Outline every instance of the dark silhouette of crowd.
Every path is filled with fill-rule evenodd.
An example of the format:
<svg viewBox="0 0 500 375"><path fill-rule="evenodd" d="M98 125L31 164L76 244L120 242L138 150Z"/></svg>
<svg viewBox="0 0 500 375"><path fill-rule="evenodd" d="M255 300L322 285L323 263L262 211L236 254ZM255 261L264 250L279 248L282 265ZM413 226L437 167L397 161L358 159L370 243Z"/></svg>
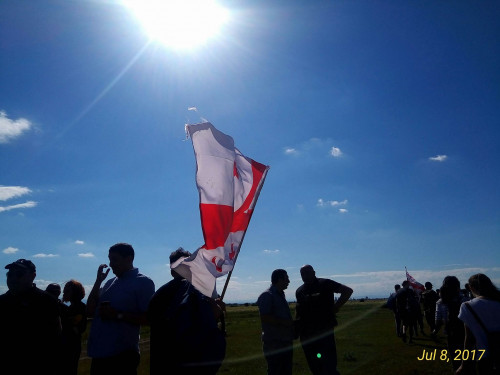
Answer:
<svg viewBox="0 0 500 375"><path fill-rule="evenodd" d="M387 300L386 306L394 312L397 336L402 338L403 342L413 343L417 333L417 325L422 328L421 333L425 334L423 328L417 321L423 307L423 315L429 328L430 337L436 339L439 333L443 333L446 337L447 347L453 372L462 375L466 374L493 375L500 374L500 292L487 275L481 273L472 275L462 290L459 279L455 276L447 276L443 279L441 287L434 292L432 283L425 282L425 291L420 293L412 288L408 280L403 281L402 288L397 284L394 291ZM468 355L477 351L479 355Z"/></svg>
<svg viewBox="0 0 500 375"><path fill-rule="evenodd" d="M108 249L109 264L101 264L97 270L96 280L85 305L85 289L79 281L73 279L66 282L62 290L59 284L51 283L43 291L35 285L36 267L30 260L20 259L6 265L8 291L0 297L0 362L17 364L15 374L77 375L83 334L86 330L88 318L92 320L88 338L87 353L91 360L90 375L118 374L135 375L140 361L139 332L141 325L150 325L150 374L155 375L170 373L188 375L216 375L225 357L226 337L223 328L225 305L220 298L207 297L173 269L175 265L192 254L180 248L170 255L172 280L156 290L153 281L134 266L135 251L129 243L117 243ZM386 303L394 315L396 335L410 345L420 334L425 335L424 317L429 329L429 337L435 338L441 333L445 334L449 353L478 351L483 354L474 358L463 356L451 361L455 374L500 375L500 292L487 275L479 273L471 276L462 290L457 276L446 276L438 290L434 291L431 282L425 282L425 290L421 292L413 289L409 280L396 285ZM257 302L262 326L262 344L268 375L291 375L293 364L293 341L298 338L312 374L338 374L335 334L336 314L353 293L352 289L333 280L317 277L312 265L305 265L299 270L303 283L296 291L296 316L292 315L284 293L290 283L286 269L277 269L272 272L270 287L260 295ZM110 270L115 275L106 281Z"/></svg>

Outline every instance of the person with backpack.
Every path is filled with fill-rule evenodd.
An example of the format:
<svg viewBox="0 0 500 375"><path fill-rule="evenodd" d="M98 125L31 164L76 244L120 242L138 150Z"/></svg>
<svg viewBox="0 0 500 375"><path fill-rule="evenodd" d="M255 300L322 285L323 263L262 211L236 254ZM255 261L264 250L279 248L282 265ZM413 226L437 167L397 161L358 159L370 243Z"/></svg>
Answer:
<svg viewBox="0 0 500 375"><path fill-rule="evenodd" d="M226 342L224 333L218 328L218 321L223 313L224 305L221 300L215 300L202 294L188 281L171 268L172 280L158 289L153 296L148 306L148 319L150 323L150 375L174 374L191 375L214 375L220 367L225 356ZM170 266L174 265L179 259L188 257L192 254L180 248L170 254Z"/></svg>
<svg viewBox="0 0 500 375"><path fill-rule="evenodd" d="M433 286L431 282L427 281L425 284L425 291L421 295L421 299L424 311L424 314L426 321L430 328L431 332L435 330L436 326L435 325L435 321L436 303L439 298L438 294L432 288Z"/></svg>
<svg viewBox="0 0 500 375"><path fill-rule="evenodd" d="M402 281L402 288L400 288L396 295L396 300L397 310L401 319L402 323L401 337L404 343L407 341L407 334L409 337L409 343L413 343L413 336L416 331L417 319L417 314L416 307L418 307L418 297L415 292L410 286L410 282L407 280Z"/></svg>
<svg viewBox="0 0 500 375"><path fill-rule="evenodd" d="M477 354L475 358L479 375L495 375L500 374L500 292L486 275L480 273L474 275L469 278L469 285L472 293L475 298L468 302L463 303L460 308L459 319L464 322L465 330L464 350L476 350ZM474 362L464 360L455 374L466 374L472 372ZM481 350L485 353L481 356Z"/></svg>

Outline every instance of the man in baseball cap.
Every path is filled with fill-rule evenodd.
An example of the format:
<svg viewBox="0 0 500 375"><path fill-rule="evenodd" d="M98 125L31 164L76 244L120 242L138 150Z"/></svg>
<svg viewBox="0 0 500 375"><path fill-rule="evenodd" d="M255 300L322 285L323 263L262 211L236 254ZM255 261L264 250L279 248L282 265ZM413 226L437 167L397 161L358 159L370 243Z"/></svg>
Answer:
<svg viewBox="0 0 500 375"><path fill-rule="evenodd" d="M30 260L20 259L5 266L7 270L7 285L9 290L4 294L0 295L0 333L2 340L0 340L0 363L9 364L23 363L23 367L19 365L15 373L19 375L40 374L54 374L56 370L60 342L61 324L57 302L52 296L36 287L33 282L36 276L36 267Z"/></svg>

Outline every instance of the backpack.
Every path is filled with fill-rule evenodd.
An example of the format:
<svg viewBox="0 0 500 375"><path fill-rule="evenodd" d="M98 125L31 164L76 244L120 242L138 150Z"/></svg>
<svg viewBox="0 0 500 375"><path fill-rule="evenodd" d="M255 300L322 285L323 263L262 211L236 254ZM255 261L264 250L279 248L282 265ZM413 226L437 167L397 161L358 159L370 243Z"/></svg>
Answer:
<svg viewBox="0 0 500 375"><path fill-rule="evenodd" d="M465 305L475 318L483 330L486 334L487 338L488 352L484 354L490 359L491 365L492 374L500 374L500 331L489 331L484 324L472 307L466 301Z"/></svg>

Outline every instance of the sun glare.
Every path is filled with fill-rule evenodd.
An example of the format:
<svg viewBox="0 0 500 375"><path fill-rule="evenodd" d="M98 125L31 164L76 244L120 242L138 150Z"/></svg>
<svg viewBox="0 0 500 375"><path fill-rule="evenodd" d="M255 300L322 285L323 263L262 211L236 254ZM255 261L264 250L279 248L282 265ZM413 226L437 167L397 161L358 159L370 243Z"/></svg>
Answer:
<svg viewBox="0 0 500 375"><path fill-rule="evenodd" d="M213 0L123 0L124 5L129 8L140 21L150 38L155 40L169 47L179 49L191 49L203 44L209 39L216 37L222 26L228 19L228 11Z"/></svg>

